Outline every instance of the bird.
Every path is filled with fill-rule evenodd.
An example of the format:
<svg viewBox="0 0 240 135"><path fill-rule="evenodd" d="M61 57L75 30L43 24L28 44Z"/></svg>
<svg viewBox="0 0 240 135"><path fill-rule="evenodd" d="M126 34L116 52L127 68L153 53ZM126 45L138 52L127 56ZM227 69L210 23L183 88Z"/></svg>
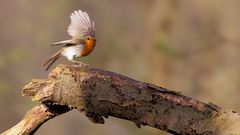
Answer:
<svg viewBox="0 0 240 135"><path fill-rule="evenodd" d="M70 18L71 22L69 26L67 31L70 36L72 37L71 39L58 42L50 44L53 46L61 46L61 48L47 60L44 62L43 67L44 67L46 71L54 64L54 62L62 56L64 56L70 61L76 64L79 64L83 66L89 66L79 61L76 61L75 58L83 57L89 55L92 51L96 45L96 36L95 25L94 21L91 20L89 16L85 11L77 10L72 13L71 12Z"/></svg>

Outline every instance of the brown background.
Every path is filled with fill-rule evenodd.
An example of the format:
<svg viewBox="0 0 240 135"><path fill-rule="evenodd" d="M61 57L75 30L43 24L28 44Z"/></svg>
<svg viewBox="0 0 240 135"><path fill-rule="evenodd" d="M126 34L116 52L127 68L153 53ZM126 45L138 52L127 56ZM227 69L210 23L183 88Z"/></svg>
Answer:
<svg viewBox="0 0 240 135"><path fill-rule="evenodd" d="M80 59L82 61L88 63L93 67L101 68L123 74L132 78L153 83L170 89L179 91L186 95L196 98L205 102L212 102L224 107L239 111L240 95L240 0L234 0L162 0L45 0L37 1L35 0L0 0L0 42L0 120L0 133L16 124L22 118L26 111L39 103L33 103L30 99L21 96L21 88L33 78L46 78L48 73L42 67L42 63L59 48L49 47L50 43L70 38L66 31L70 22L69 15L74 10L80 9L87 11L96 24L97 36L97 45L93 53L87 57ZM144 135L149 134L153 135L166 134L150 127L145 127L138 129L133 123L110 117L104 125L97 125L92 123L83 115L76 111L68 113L49 121L40 128L36 135L41 135L45 134L52 135L80 134L83 135ZM57 63L69 63L64 57Z"/></svg>

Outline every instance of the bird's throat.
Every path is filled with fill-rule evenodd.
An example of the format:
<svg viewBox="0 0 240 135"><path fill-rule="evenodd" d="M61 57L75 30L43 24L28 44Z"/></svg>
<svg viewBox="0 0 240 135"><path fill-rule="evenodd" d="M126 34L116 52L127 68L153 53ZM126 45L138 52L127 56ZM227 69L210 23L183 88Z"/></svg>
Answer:
<svg viewBox="0 0 240 135"><path fill-rule="evenodd" d="M91 52L94 48L96 44L96 42L92 41L90 42L86 42L84 46L83 53L82 51L82 56L85 56L91 53Z"/></svg>

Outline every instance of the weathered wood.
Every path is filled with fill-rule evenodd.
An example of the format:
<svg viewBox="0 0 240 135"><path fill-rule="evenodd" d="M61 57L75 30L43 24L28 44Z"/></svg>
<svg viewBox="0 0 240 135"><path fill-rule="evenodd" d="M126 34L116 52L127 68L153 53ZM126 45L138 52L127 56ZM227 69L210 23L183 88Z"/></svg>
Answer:
<svg viewBox="0 0 240 135"><path fill-rule="evenodd" d="M104 123L104 117L112 116L128 120L134 122L139 127L142 125L146 125L167 131L167 132L177 134L186 134L197 135L201 134L212 135L217 135L240 134L240 115L234 111L222 109L212 104L207 104L185 96L177 92L168 90L164 88L155 85L134 80L118 74L98 69L84 68L73 66L60 65L50 72L48 80L33 80L23 88L23 96L31 96L33 100L41 101L43 105L37 107L28 112L22 121L14 127L2 134L8 134L16 129L21 129L26 132L17 132L20 133L32 133L38 129L38 127L49 119L68 111L71 109L77 109L85 114L89 119L95 123ZM44 113L35 113L35 110L39 110ZM28 130L31 126L31 132L27 132L26 127Z"/></svg>
<svg viewBox="0 0 240 135"><path fill-rule="evenodd" d="M54 118L54 117L70 110L67 106L57 106L57 110L56 108L55 110L56 106L50 106L50 110L47 105L42 104L40 105L35 107L28 111L22 120L16 125L10 129L1 134L2 135L29 135L35 133L40 126L44 123L50 119ZM51 109L54 109L54 111L51 111Z"/></svg>

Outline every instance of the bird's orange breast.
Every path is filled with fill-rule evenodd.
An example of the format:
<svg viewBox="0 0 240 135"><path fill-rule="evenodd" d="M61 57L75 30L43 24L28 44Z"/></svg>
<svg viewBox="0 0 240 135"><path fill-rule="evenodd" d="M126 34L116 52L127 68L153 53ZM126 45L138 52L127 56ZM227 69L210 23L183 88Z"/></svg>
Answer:
<svg viewBox="0 0 240 135"><path fill-rule="evenodd" d="M96 41L90 40L88 41L86 41L84 45L84 50L83 48L82 56L85 56L91 53L94 48L96 44Z"/></svg>

